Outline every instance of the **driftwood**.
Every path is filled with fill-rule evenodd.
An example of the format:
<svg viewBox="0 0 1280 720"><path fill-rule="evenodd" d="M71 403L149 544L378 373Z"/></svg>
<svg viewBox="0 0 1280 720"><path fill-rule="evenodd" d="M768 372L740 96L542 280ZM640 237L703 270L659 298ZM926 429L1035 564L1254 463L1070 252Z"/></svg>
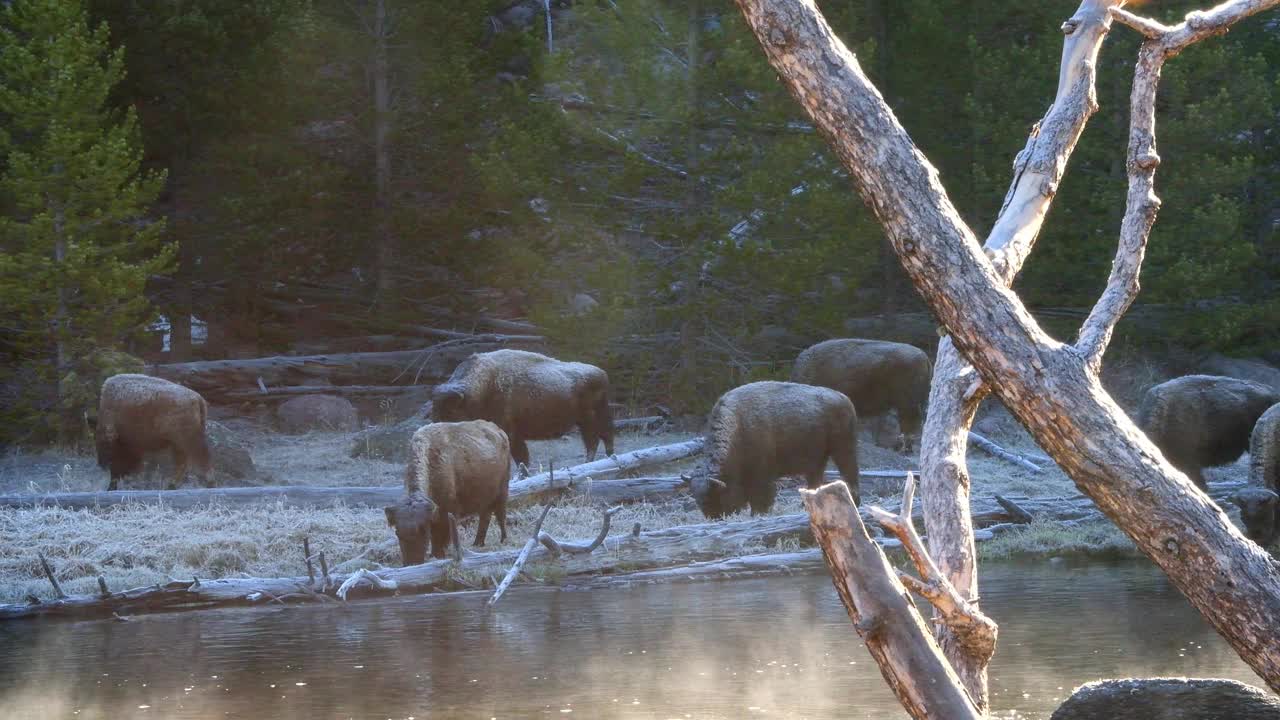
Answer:
<svg viewBox="0 0 1280 720"><path fill-rule="evenodd" d="M634 570L679 565L720 558L733 548L756 543L769 544L785 538L802 538L810 531L803 513L730 522L707 523L610 537L603 541L605 552L564 554L557 558L544 546L535 547L529 552L528 565L553 561L560 573L569 577L621 568ZM306 577L272 578L233 578L174 582L113 593L106 597L98 595L78 595L42 603L0 605L0 620L39 617L77 617L185 610L224 606L316 601L316 595L336 597L336 591L351 579L351 575L334 575L324 590L311 589ZM433 560L421 565L362 573L361 578L371 583L347 586L347 596L385 594L393 582L396 592L419 593L460 588L459 576L486 576L512 565L520 551L500 551L488 553L468 553L460 562L452 559Z"/></svg>
<svg viewBox="0 0 1280 720"><path fill-rule="evenodd" d="M1032 462L1025 457L1007 450L982 435L970 431L967 436L970 443L988 454L1034 473L1039 473L1043 471L1042 467Z"/></svg>
<svg viewBox="0 0 1280 720"><path fill-rule="evenodd" d="M499 600L520 572L532 551L538 544L538 537L544 522L553 505L548 503L540 515L531 537L525 544L512 566L503 579L497 586L494 593L486 604L491 607Z"/></svg>
<svg viewBox="0 0 1280 720"><path fill-rule="evenodd" d="M386 397L411 394L429 394L433 386L429 385L296 385L298 386L268 387L264 390L257 388L227 391L220 394L219 398L224 402L259 402L282 401L301 396L322 394L351 398Z"/></svg>
<svg viewBox="0 0 1280 720"><path fill-rule="evenodd" d="M615 431L646 431L662 425L669 419L665 416L646 416L648 417L629 418L614 420L613 425Z"/></svg>
<svg viewBox="0 0 1280 720"><path fill-rule="evenodd" d="M759 554L694 563L688 565L613 575L603 575L569 582L568 589L623 588L640 585L741 579L817 572L827 570L820 547L791 552Z"/></svg>
<svg viewBox="0 0 1280 720"><path fill-rule="evenodd" d="M641 449L575 466L554 473L542 473L510 484L509 501L518 497L525 503L538 500L544 494L573 486L584 478L598 479L613 476L645 467L679 460L702 453L704 441L700 438L677 443Z"/></svg>
<svg viewBox="0 0 1280 720"><path fill-rule="evenodd" d="M540 339L533 341L536 336L492 335L475 335L465 341L451 340L417 350L302 356L281 356L240 360L220 360L154 365L147 370L150 374L184 385L200 393L210 403L234 402L237 393L257 391L259 378L269 387L331 384L336 385L382 385L434 383L447 379L457 365L472 354L505 348L535 349L541 345Z"/></svg>

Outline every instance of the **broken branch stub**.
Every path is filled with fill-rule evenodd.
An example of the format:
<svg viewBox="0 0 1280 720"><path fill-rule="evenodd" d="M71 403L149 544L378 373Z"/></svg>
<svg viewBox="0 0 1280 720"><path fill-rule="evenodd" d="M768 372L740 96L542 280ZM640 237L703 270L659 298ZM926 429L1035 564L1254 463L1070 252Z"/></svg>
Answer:
<svg viewBox="0 0 1280 720"><path fill-rule="evenodd" d="M912 603L883 552L869 536L846 485L835 481L816 490L801 490L814 535L822 549L835 586L856 629L879 666L888 684L903 706L915 719L946 718L950 720L979 720L982 716L936 643L927 625Z"/></svg>

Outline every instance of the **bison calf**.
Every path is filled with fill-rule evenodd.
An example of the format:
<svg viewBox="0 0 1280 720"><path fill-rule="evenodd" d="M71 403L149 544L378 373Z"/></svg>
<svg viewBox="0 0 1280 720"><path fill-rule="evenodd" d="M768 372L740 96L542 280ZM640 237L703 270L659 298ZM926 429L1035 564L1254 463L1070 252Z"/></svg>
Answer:
<svg viewBox="0 0 1280 720"><path fill-rule="evenodd" d="M1242 520L1248 537L1264 547L1272 543L1278 535L1276 512L1280 494L1280 404L1276 404L1266 411L1255 424L1250 441L1250 469L1249 486L1235 494L1234 501L1239 506Z"/></svg>
<svg viewBox="0 0 1280 720"><path fill-rule="evenodd" d="M407 566L424 563L429 538L433 558L443 558L450 543L449 515L461 516L479 513L475 545L482 546L486 539L491 515L495 515L501 532L501 540L506 541L506 504L509 484L510 452L507 435L497 426L487 420L452 423L434 423L421 427L413 436L405 480L406 497L396 504L385 508L388 525L394 529L400 545L403 563Z"/></svg>
<svg viewBox="0 0 1280 720"><path fill-rule="evenodd" d="M1184 473L1203 490L1207 488L1201 468L1218 466L1234 462L1246 451L1252 429L1263 412L1280 400L1280 393L1265 385L1228 377L1200 375L1178 377L1150 388L1145 395L1138 413L1138 425L1174 466Z"/></svg>
<svg viewBox="0 0 1280 720"><path fill-rule="evenodd" d="M828 388L784 382L758 382L736 388L722 395L711 412L707 433L707 464L705 476L693 479L690 489L705 517L718 518L749 505L754 515L770 511L776 496L776 479L785 475L804 475L809 489L821 486L827 461L832 458L855 499L859 502L859 474L857 458L857 416L853 405L845 395Z"/></svg>
<svg viewBox="0 0 1280 720"><path fill-rule="evenodd" d="M526 440L558 438L576 427L580 430L588 461L594 460L598 444L603 441L606 454L613 455L613 431L612 414L608 401L608 375L598 367L576 362L564 362L533 352L514 350L499 350L491 352L474 354L457 367L447 382L435 387L432 399L432 420L438 422L452 422L475 419L489 420L503 429L509 437L512 457L517 463L527 466L530 460Z"/></svg>
<svg viewBox="0 0 1280 720"><path fill-rule="evenodd" d="M853 403L860 418L878 417L881 421L889 411L896 411L903 436L902 441L906 452L912 451L914 438L918 437L927 405L932 372L930 360L925 352L911 345L868 339L834 339L819 343L803 351L796 360L791 379L795 382L831 388L845 394Z"/></svg>
<svg viewBox="0 0 1280 720"><path fill-rule="evenodd" d="M171 490L185 477L189 463L194 464L202 481L207 483L210 469L210 453L205 434L207 407L205 400L193 390L160 378L134 374L120 374L107 379L102 386L96 428L97 461L100 467L110 471L109 490L116 490L120 478L140 471L145 453L169 448L172 452L176 474L169 486Z"/></svg>

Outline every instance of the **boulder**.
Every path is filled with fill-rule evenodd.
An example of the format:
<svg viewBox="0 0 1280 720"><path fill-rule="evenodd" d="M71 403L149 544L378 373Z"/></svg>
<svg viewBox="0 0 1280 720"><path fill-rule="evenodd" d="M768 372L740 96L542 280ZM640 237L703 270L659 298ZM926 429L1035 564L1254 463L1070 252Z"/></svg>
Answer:
<svg viewBox="0 0 1280 720"><path fill-rule="evenodd" d="M1234 680L1179 678L1101 680L1081 685L1052 715L1050 720L1116 720L1122 718L1150 720L1280 720L1280 699L1263 690Z"/></svg>
<svg viewBox="0 0 1280 720"><path fill-rule="evenodd" d="M344 398L330 395L308 395L290 399L279 406L276 411L277 422L281 431L290 434L299 434L313 430L336 431L350 432L358 429L358 414L352 403Z"/></svg>

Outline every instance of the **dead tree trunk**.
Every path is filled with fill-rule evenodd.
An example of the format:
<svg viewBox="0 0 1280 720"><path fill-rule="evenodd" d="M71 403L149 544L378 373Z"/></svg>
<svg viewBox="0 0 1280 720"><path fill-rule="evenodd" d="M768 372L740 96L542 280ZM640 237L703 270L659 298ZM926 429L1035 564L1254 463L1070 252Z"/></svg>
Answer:
<svg viewBox="0 0 1280 720"><path fill-rule="evenodd" d="M1280 0L1237 0L1191 16L1173 29L1102 6L1149 37L1140 54L1133 94L1129 162L1131 187L1120 249L1106 293L1083 327L1078 345L1059 344L1043 331L1007 286L1009 270L1019 267L1042 220L1070 145L1053 149L1044 181L1014 188L1005 205L1016 233L984 252L948 198L933 167L923 157L842 42L834 34L811 2L804 0L736 0L774 68L829 141L885 229L909 277L946 329L958 352L975 366L977 376L960 385L961 398L981 392L980 377L1080 488L1149 556L1274 690L1280 684L1280 573L1267 555L1237 532L1220 509L1163 458L1101 386L1097 370L1112 329L1136 293L1136 278L1156 204L1149 182L1158 163L1153 138L1155 85L1163 62L1197 40L1222 32L1239 19L1280 4ZM940 449L952 468L964 468L945 437ZM1078 33L1084 21L1073 17L1063 29ZM967 484L961 470L954 483L967 495ZM966 425L973 416L961 407L954 411ZM952 518L962 542L964 521Z"/></svg>

